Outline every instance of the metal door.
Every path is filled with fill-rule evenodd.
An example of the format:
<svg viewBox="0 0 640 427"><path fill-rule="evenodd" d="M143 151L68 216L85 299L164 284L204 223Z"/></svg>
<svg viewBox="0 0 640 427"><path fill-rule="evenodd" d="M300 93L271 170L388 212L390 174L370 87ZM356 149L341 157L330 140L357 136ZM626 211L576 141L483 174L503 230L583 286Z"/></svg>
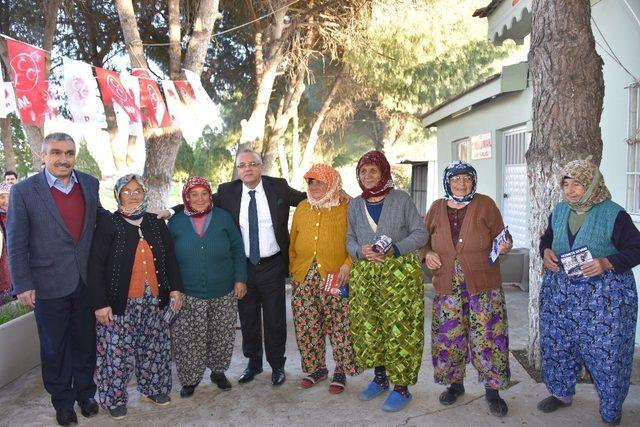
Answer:
<svg viewBox="0 0 640 427"><path fill-rule="evenodd" d="M509 226L509 230L514 240L513 248L520 247L528 248L530 244L528 228L528 184L525 154L528 148L531 135L523 126L504 132L503 137L503 187L502 212L504 223Z"/></svg>

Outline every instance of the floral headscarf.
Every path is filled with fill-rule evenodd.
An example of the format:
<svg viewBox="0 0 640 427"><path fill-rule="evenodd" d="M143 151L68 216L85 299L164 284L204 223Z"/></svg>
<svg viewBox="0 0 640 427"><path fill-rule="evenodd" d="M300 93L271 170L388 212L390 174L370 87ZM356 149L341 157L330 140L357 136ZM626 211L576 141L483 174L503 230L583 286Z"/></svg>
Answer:
<svg viewBox="0 0 640 427"><path fill-rule="evenodd" d="M356 171L358 182L363 192L362 196L365 200L374 197L384 196L394 188L394 184L391 175L390 165L384 154L379 151L370 151L361 157L357 165ZM362 166L368 164L377 165L381 173L381 180L377 185L370 189L366 189L360 180L359 173Z"/></svg>
<svg viewBox="0 0 640 427"><path fill-rule="evenodd" d="M304 176L305 181L311 179L323 182L327 185L327 190L320 198L316 199L311 196L309 192L307 192L307 198L310 205L320 209L329 209L340 204L339 198L342 187L342 182L340 174L333 167L323 164L314 164Z"/></svg>
<svg viewBox="0 0 640 427"><path fill-rule="evenodd" d="M9 194L12 184L10 184L2 182L1 184L0 182L0 194ZM7 212L2 209L0 209L0 213L5 213Z"/></svg>
<svg viewBox="0 0 640 427"><path fill-rule="evenodd" d="M114 196L118 205L118 212L127 219L134 220L143 217L146 212L148 204L148 191L146 180L141 176L137 174L127 174L119 179L114 186ZM120 194L123 187L132 181L134 180L143 188L144 194L142 202L137 206L133 208L124 208L120 199Z"/></svg>
<svg viewBox="0 0 640 427"><path fill-rule="evenodd" d="M445 169L443 179L443 183L445 195L444 199L449 200L466 205L472 201L476 193L477 185L477 171L469 164L462 161L456 161L449 164ZM450 178L456 175L460 175L462 174L471 175L473 182L471 192L463 197L455 196L452 192L450 184Z"/></svg>
<svg viewBox="0 0 640 427"><path fill-rule="evenodd" d="M182 192L182 197L184 205L184 213L188 216L197 218L208 214L212 210L213 206L212 192L210 182L205 178L195 176L197 177L190 177L184 185ZM210 195L210 203L207 209L200 211L195 210L190 203L188 199L188 195L190 191L198 187L206 189Z"/></svg>
<svg viewBox="0 0 640 427"><path fill-rule="evenodd" d="M585 212L591 209L595 205L603 201L611 199L611 195L605 183L604 178L597 166L589 160L575 160L570 162L561 170L560 179L561 187L565 178L571 178L576 180L585 188L585 192L581 199L574 204L570 202L565 198L571 209L577 212Z"/></svg>

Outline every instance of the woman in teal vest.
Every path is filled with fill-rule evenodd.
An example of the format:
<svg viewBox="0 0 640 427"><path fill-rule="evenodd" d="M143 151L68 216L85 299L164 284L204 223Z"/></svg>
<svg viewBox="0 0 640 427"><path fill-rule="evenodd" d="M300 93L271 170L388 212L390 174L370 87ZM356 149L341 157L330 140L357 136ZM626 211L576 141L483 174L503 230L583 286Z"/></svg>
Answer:
<svg viewBox="0 0 640 427"><path fill-rule="evenodd" d="M192 177L185 184L182 195L185 210L174 215L167 225L174 240L175 252L184 286L184 306L172 329L175 359L179 379L182 385L181 397L192 396L207 367L211 370L210 380L223 390L229 390L231 385L224 373L229 367L234 345L237 304L236 300L243 298L246 293L246 257L241 235L230 214L222 208L213 207L211 186L205 178Z"/></svg>
<svg viewBox="0 0 640 427"><path fill-rule="evenodd" d="M560 179L564 199L554 209L540 244L545 270L540 297L540 325L542 360L542 377L551 395L538 403L538 409L547 413L571 405L576 383L584 366L589 370L600 399L600 414L605 424L619 425L622 415L622 406L629 388L632 366L637 313L637 294L635 281L631 269L640 263L640 233L622 207L611 201L611 195L598 168L588 160L571 161L561 172Z"/></svg>

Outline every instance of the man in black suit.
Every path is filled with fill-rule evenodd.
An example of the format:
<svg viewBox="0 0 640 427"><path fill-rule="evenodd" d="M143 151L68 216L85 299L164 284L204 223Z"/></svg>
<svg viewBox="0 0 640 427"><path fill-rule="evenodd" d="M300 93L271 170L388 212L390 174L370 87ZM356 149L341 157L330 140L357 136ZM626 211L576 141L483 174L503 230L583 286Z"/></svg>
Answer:
<svg viewBox="0 0 640 427"><path fill-rule="evenodd" d="M238 303L243 341L243 353L250 361L239 379L239 383L249 383L258 374L262 372L263 356L262 336L264 331L264 347L267 361L272 367L272 385L281 385L286 379L284 368L285 359L286 325L285 280L288 274L288 260L289 238L288 223L290 207L295 206L306 198L306 194L290 187L285 179L262 175L263 168L261 156L253 150L244 150L237 154L235 165L238 171L239 179L219 185L217 191L213 196L214 205L230 212L242 234L247 260L247 294ZM157 217L166 219L171 215L171 211L161 212ZM181 210L184 206L178 205L173 210Z"/></svg>
<svg viewBox="0 0 640 427"><path fill-rule="evenodd" d="M264 332L264 347L267 361L272 366L272 384L281 385L285 380L284 365L285 361L286 325L285 279L288 274L288 260L289 238L288 223L290 206L295 206L306 198L306 194L290 187L285 179L266 176L262 176L263 165L260 155L254 151L246 150L239 153L236 158L236 163L239 179L219 185L214 198L214 204L227 210L231 213L242 234L247 258L247 294L238 304L243 341L243 354L249 359L247 367L239 379L240 384L252 381L255 375L262 372L262 328Z"/></svg>

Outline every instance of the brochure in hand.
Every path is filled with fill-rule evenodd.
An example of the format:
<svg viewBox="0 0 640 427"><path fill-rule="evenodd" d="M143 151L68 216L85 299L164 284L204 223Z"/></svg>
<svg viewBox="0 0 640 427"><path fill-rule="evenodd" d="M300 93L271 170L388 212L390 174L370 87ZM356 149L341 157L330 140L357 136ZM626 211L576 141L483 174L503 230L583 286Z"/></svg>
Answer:
<svg viewBox="0 0 640 427"><path fill-rule="evenodd" d="M593 260L593 257L587 246L583 246L572 251L564 253L560 255L560 260L565 271L571 280L587 279L581 269L583 265Z"/></svg>
<svg viewBox="0 0 640 427"><path fill-rule="evenodd" d="M499 246L503 243L507 242L511 237L508 230L508 226L505 227L496 237L493 241L491 250L489 256L489 260L490 264L494 264L498 258L500 254L500 250Z"/></svg>
<svg viewBox="0 0 640 427"><path fill-rule="evenodd" d="M322 293L335 296L339 296L345 298L349 297L349 284L340 285L338 279L338 272L328 272L327 275Z"/></svg>

